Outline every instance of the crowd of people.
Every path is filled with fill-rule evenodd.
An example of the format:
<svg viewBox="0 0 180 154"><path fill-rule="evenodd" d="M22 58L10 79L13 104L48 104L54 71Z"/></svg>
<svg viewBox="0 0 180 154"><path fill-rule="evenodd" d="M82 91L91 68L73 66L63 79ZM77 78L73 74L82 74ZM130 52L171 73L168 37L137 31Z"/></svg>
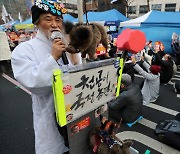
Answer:
<svg viewBox="0 0 180 154"><path fill-rule="evenodd" d="M170 54L166 54L164 51L164 47L163 43L158 41L154 43L154 48L152 44L153 42L152 41L148 41L145 47L142 51L137 54L130 54L127 58L124 66L122 78L122 88L120 96L118 97L114 100L109 103L109 116L119 120L122 118L125 122L134 122L141 114L140 110L141 110L143 104L146 105L152 102L156 102L159 96L160 86L160 84L163 84L172 83L171 79L176 72L176 67L178 67L178 64ZM140 90L136 89L136 93L137 92L141 91L142 97L142 99L139 95L137 98L137 94L133 93L133 89L131 86L135 88L134 83L133 84L135 74L139 74L144 78L142 82L139 86ZM125 79L125 75L129 75L130 79L126 77ZM127 110L129 112L128 117L126 114ZM132 116L131 120L129 118ZM137 112L137 108L138 106L138 110ZM136 116L132 115L136 114Z"/></svg>
<svg viewBox="0 0 180 154"><path fill-rule="evenodd" d="M13 51L15 47L21 43L29 40L34 38L36 34L36 30L32 30L28 31L24 29L19 29L21 30L16 31L13 29L8 29L5 31L8 39L9 47L10 45L10 50Z"/></svg>
<svg viewBox="0 0 180 154"><path fill-rule="evenodd" d="M171 55L164 52L164 47L162 42L154 42L154 49L150 40L146 45L146 46L142 51L135 55L129 55L125 63L122 76L121 87L120 95L116 99L111 101L108 103L109 109L109 118L118 122L122 121L125 123L129 123L131 124L136 122L142 116L142 106L151 103L156 103L160 95L161 84L167 85L167 83L174 84L176 83L171 81L172 78L176 72L179 65L179 46L177 42L173 42L171 46L174 50L175 55L173 58ZM177 133L167 131L167 133L158 135L159 141L172 146L179 149L180 145L177 141L180 137ZM135 74L140 74L143 78L143 82L135 86L134 80Z"/></svg>
<svg viewBox="0 0 180 154"><path fill-rule="evenodd" d="M31 31L23 30L25 29L19 30L17 31L12 28L9 28L5 30L5 31L7 38L9 44L10 52L14 52L13 51L17 45L18 45L23 42L27 41L34 38L36 34L36 30ZM8 73L12 71L11 66L11 61L9 60L1 60L0 63L0 73L2 73L4 72Z"/></svg>

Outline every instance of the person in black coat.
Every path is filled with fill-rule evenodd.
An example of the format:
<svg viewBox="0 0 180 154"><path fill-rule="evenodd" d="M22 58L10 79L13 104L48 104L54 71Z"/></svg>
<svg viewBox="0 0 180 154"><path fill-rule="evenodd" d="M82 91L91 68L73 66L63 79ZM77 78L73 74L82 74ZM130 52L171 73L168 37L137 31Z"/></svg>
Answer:
<svg viewBox="0 0 180 154"><path fill-rule="evenodd" d="M160 56L161 60L165 54L164 49L164 45L162 44L163 43L158 41L154 43L154 50L152 58L152 60L151 64L154 65L160 65L160 63L158 59Z"/></svg>
<svg viewBox="0 0 180 154"><path fill-rule="evenodd" d="M147 42L146 45L145 50L148 55L153 56L153 52L152 41L151 40Z"/></svg>
<svg viewBox="0 0 180 154"><path fill-rule="evenodd" d="M172 51L175 55L175 61L176 65L180 65L180 47L179 42L172 42L171 47Z"/></svg>
<svg viewBox="0 0 180 154"><path fill-rule="evenodd" d="M123 73L126 73L130 75L133 83L134 80L134 77L135 71L133 67L135 65L131 63L133 62L127 62L129 63L125 63L123 70Z"/></svg>
<svg viewBox="0 0 180 154"><path fill-rule="evenodd" d="M165 54L161 60L161 57L158 55L160 54L156 54L157 61L160 65L161 66L160 79L160 83L168 83L171 79L173 75L174 71L173 70L173 62L171 56L169 54Z"/></svg>
<svg viewBox="0 0 180 154"><path fill-rule="evenodd" d="M143 102L142 94L139 86L138 85L134 85L132 82L130 75L126 74L122 74L121 88L121 92L119 96L114 100L113 100L108 104L109 110L109 118L112 119L116 121L120 121L122 117L123 122L133 122L141 115L141 111Z"/></svg>

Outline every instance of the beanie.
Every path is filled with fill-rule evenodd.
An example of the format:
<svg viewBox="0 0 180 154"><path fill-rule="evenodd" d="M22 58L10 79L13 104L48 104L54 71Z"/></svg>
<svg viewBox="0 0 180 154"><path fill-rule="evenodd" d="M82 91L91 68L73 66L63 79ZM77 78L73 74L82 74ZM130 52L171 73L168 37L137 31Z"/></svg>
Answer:
<svg viewBox="0 0 180 154"><path fill-rule="evenodd" d="M38 20L40 15L44 13L48 13L48 12L39 8L35 5L33 5L31 9L32 15L32 22L33 24Z"/></svg>
<svg viewBox="0 0 180 154"><path fill-rule="evenodd" d="M41 14L47 13L51 13L52 15L59 16L62 18L62 14L65 14L67 11L67 9L65 9L63 4L58 4L60 3L50 1L42 0L36 0L34 5L33 5L31 9L32 15L32 23L34 24L39 18Z"/></svg>
<svg viewBox="0 0 180 154"><path fill-rule="evenodd" d="M150 68L151 73L157 75L159 72L160 74L161 68L161 67L157 65L151 65Z"/></svg>
<svg viewBox="0 0 180 154"><path fill-rule="evenodd" d="M121 82L127 86L131 85L132 84L132 80L130 75L128 74L122 74L122 77Z"/></svg>

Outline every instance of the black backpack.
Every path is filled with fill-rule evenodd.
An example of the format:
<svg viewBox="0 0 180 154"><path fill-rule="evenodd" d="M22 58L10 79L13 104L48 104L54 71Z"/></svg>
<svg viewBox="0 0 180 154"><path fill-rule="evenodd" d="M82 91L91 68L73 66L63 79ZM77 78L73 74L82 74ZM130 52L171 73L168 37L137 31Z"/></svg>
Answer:
<svg viewBox="0 0 180 154"><path fill-rule="evenodd" d="M155 133L158 134L163 134L169 131L172 132L180 134L180 121L174 120L163 120L159 122L158 123L155 129Z"/></svg>
<svg viewBox="0 0 180 154"><path fill-rule="evenodd" d="M175 87L174 85L175 91L178 95L179 93L180 95L180 81L175 81Z"/></svg>

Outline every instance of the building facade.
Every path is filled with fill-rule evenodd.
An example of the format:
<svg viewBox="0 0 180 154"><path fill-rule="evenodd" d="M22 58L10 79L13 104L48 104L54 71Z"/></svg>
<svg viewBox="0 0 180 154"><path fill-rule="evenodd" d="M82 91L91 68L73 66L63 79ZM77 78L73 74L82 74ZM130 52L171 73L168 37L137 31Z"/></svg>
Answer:
<svg viewBox="0 0 180 154"><path fill-rule="evenodd" d="M64 4L67 9L69 13L76 14L77 14L78 10L77 12L77 0L57 0L58 2Z"/></svg>
<svg viewBox="0 0 180 154"><path fill-rule="evenodd" d="M0 16L2 16L2 5L4 5L7 11L12 17L15 20L19 19L18 18L18 14L20 11L23 20L25 20L29 18L31 14L31 13L30 9L35 0L0 0ZM83 4L83 11L85 14L85 11L99 11L99 12L108 10L112 9L116 9L120 12L125 15L126 11L126 7L125 6L123 2L122 4L122 0L119 0L115 3L110 4L112 0L82 0ZM78 12L77 9L77 1L79 0L55 0L57 1L63 4L64 4L68 11L68 13L69 13L75 17L77 17ZM4 24L4 23L0 18L0 24ZM86 8L85 6L86 4Z"/></svg>
<svg viewBox="0 0 180 154"><path fill-rule="evenodd" d="M179 12L180 10L180 0L170 0L172 1L168 0L131 0L128 5L127 12L129 18L135 18L141 16L146 13L150 10L169 11L176 12Z"/></svg>
<svg viewBox="0 0 180 154"><path fill-rule="evenodd" d="M117 0L116 2L112 3L110 2L113 0L98 0L98 11L104 11L112 9L116 9L117 10L123 14L125 15L126 13L126 6L125 5L127 4L123 3L127 0Z"/></svg>
<svg viewBox="0 0 180 154"><path fill-rule="evenodd" d="M99 12L108 10L112 9L116 9L123 14L125 14L126 11L124 3L122 3L122 0L117 1L116 3L112 3L111 5L111 1L113 0L82 0L83 2L83 6L84 6L83 10L84 12L87 11L97 11ZM58 2L60 2L64 4L65 4L66 8L67 8L69 13L74 14L72 13L77 14L78 10L77 12L77 0L58 0Z"/></svg>

